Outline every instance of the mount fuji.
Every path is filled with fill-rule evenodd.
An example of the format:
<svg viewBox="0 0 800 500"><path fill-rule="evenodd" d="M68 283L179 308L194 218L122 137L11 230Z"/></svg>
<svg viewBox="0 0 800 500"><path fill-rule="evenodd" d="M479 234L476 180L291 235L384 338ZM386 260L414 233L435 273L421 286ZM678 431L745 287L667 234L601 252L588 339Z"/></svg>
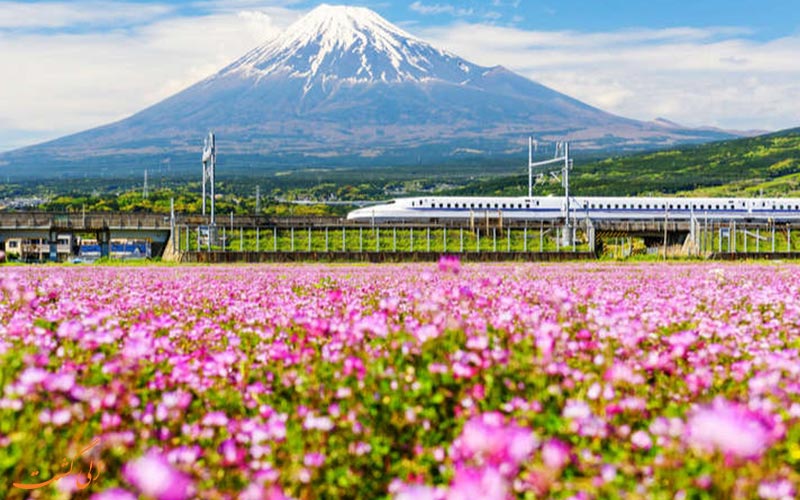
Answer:
<svg viewBox="0 0 800 500"><path fill-rule="evenodd" d="M0 165L24 168L33 175L46 171L57 176L85 176L87 170L105 175L140 174L142 166L168 163L176 170L198 167L203 137L211 130L216 131L221 164L231 168L327 165L434 163L467 155L520 155L529 135L544 140L572 140L577 149L631 149L732 137L721 131L685 129L623 118L603 111L516 74L501 66L483 67L435 47L397 27L367 8L321 5L288 28L283 35L253 50L217 73L168 98L121 121L44 143L0 155Z"/></svg>

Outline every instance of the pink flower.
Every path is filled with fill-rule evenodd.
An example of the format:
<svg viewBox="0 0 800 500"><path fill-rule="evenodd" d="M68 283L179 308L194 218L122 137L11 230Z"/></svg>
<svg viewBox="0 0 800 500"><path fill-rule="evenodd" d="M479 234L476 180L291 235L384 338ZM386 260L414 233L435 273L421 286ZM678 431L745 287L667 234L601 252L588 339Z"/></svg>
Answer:
<svg viewBox="0 0 800 500"><path fill-rule="evenodd" d="M286 496L279 486L272 486L267 488L257 483L252 483L246 488L244 489L238 497L238 500L291 500L291 497Z"/></svg>
<svg viewBox="0 0 800 500"><path fill-rule="evenodd" d="M457 256L453 255L444 255L439 258L438 267L441 272L446 273L458 274L460 270L460 260Z"/></svg>
<svg viewBox="0 0 800 500"><path fill-rule="evenodd" d="M119 488L111 488L102 492L94 494L89 500L136 500L137 496L123 489Z"/></svg>
<svg viewBox="0 0 800 500"><path fill-rule="evenodd" d="M697 448L708 451L717 450L729 457L751 459L757 459L766 451L774 439L772 432L772 426L766 418L737 404L718 398L713 402L712 406L696 409L689 418L687 425L687 432L686 439L689 444Z"/></svg>
<svg viewBox="0 0 800 500"><path fill-rule="evenodd" d="M770 500L790 500L796 498L796 490L791 481L784 479L776 481L765 481L759 484L758 490L758 494L761 499Z"/></svg>
<svg viewBox="0 0 800 500"><path fill-rule="evenodd" d="M206 426L218 426L220 427L228 425L228 419L225 413L221 411L214 411L216 412L211 412L205 415L202 420L202 424Z"/></svg>
<svg viewBox="0 0 800 500"><path fill-rule="evenodd" d="M51 420L52 423L57 426L61 426L67 424L71 419L71 414L69 410L65 409L59 409L52 413Z"/></svg>
<svg viewBox="0 0 800 500"><path fill-rule="evenodd" d="M532 454L538 443L533 432L526 428L512 424L505 424L503 416L495 411L477 416L471 419L465 424L461 435L454 444L454 453L466 459L473 459L481 463L486 463L494 465L508 464L514 472L519 464L525 460Z"/></svg>
<svg viewBox="0 0 800 500"><path fill-rule="evenodd" d="M321 453L315 452L307 453L304 457L304 464L308 467L319 467L323 465L325 461L325 455Z"/></svg>
<svg viewBox="0 0 800 500"><path fill-rule="evenodd" d="M122 475L145 495L153 497L159 500L183 500L190 497L192 486L190 479L182 472L176 469L155 450L150 450L147 454L126 464L123 468Z"/></svg>
<svg viewBox="0 0 800 500"><path fill-rule="evenodd" d="M226 439L220 445L218 451L222 458L223 465L229 466L241 464L245 457L245 453L236 443L234 439Z"/></svg>
<svg viewBox="0 0 800 500"><path fill-rule="evenodd" d="M446 500L473 500L477 499L488 500L507 500L509 497L509 484L502 474L492 467L486 467L480 470L469 468L460 468L456 470L455 476L449 490L446 495Z"/></svg>
<svg viewBox="0 0 800 500"><path fill-rule="evenodd" d="M543 462L549 469L560 470L568 464L571 460L571 452L568 444L556 438L551 438L543 444L541 453Z"/></svg>
<svg viewBox="0 0 800 500"><path fill-rule="evenodd" d="M48 372L42 369L34 367L30 367L21 373L20 378L20 383L26 386L31 386L42 382L49 376Z"/></svg>
<svg viewBox="0 0 800 500"><path fill-rule="evenodd" d="M441 491L437 488L423 485L411 485L405 486L404 484L393 497L394 500L440 500L442 497Z"/></svg>
<svg viewBox="0 0 800 500"><path fill-rule="evenodd" d="M652 446L652 439L648 433L641 430L637 430L631 437L631 442L635 448L645 450L649 450Z"/></svg>

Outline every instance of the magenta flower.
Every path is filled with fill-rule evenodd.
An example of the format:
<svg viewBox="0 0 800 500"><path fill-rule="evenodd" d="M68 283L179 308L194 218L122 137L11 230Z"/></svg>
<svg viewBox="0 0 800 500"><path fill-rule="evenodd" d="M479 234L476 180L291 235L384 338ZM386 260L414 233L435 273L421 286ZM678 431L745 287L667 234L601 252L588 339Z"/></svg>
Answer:
<svg viewBox="0 0 800 500"><path fill-rule="evenodd" d="M325 455L321 453L317 452L313 452L305 454L304 459L304 465L308 467L312 467L316 468L322 466L325 461Z"/></svg>
<svg viewBox="0 0 800 500"><path fill-rule="evenodd" d="M192 488L191 480L182 472L176 469L154 449L139 458L125 464L122 471L122 476L145 495L153 497L159 500L183 500L190 497Z"/></svg>
<svg viewBox="0 0 800 500"><path fill-rule="evenodd" d="M796 498L796 489L792 482L786 479L780 479L782 480L770 481L765 481L759 484L758 491L759 498L766 500L791 500Z"/></svg>
<svg viewBox="0 0 800 500"><path fill-rule="evenodd" d="M392 498L395 500L441 500L444 496L441 490L437 488L423 485L402 485Z"/></svg>
<svg viewBox="0 0 800 500"><path fill-rule="evenodd" d="M479 463L497 465L506 464L508 469L515 473L519 465L531 455L538 444L536 437L529 429L513 424L505 424L503 416L495 411L477 416L471 419L465 424L461 435L454 444L454 454L465 459L472 459Z"/></svg>
<svg viewBox="0 0 800 500"><path fill-rule="evenodd" d="M458 274L460 270L461 265L459 257L454 255L444 255L439 258L438 264L438 268L441 272L446 273Z"/></svg>
<svg viewBox="0 0 800 500"><path fill-rule="evenodd" d="M137 496L123 489L119 488L111 488L95 494L90 497L90 500L136 500Z"/></svg>
<svg viewBox="0 0 800 500"><path fill-rule="evenodd" d="M750 459L757 459L768 449L774 439L772 432L772 426L766 418L740 405L717 398L710 407L698 408L688 418L686 440L691 446L707 451L718 450L728 457Z"/></svg>
<svg viewBox="0 0 800 500"><path fill-rule="evenodd" d="M566 443L556 438L551 438L542 445L541 453L543 462L548 468L559 471L565 467L571 460L571 453L570 446Z"/></svg>
<svg viewBox="0 0 800 500"><path fill-rule="evenodd" d="M244 461L245 455L245 451L238 446L235 440L231 439L226 439L219 445L218 451L222 458L223 465L229 466L238 465Z"/></svg>
<svg viewBox="0 0 800 500"><path fill-rule="evenodd" d="M632 434L631 438L631 442L634 447L638 449L645 450L649 450L652 446L652 439L648 433L642 430L638 430Z"/></svg>
<svg viewBox="0 0 800 500"><path fill-rule="evenodd" d="M509 485L507 481L499 471L492 467L486 467L482 469L462 468L457 469L453 480L449 490L446 495L446 500L473 500L477 499L488 500L505 500L509 499Z"/></svg>
<svg viewBox="0 0 800 500"><path fill-rule="evenodd" d="M265 487L257 483L251 483L248 487L243 490L237 498L240 500L291 500L291 497L287 496L279 486L275 486Z"/></svg>

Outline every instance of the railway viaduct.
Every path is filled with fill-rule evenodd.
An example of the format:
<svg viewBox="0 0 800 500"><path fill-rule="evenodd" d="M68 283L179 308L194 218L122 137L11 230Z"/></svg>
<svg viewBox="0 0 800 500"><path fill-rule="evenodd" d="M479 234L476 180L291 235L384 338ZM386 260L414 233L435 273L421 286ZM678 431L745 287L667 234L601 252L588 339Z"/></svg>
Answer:
<svg viewBox="0 0 800 500"><path fill-rule="evenodd" d="M117 238L147 240L151 241L153 255L174 259L181 251L181 241L192 231L198 234L207 219L198 215L176 214L173 218L169 214L104 212L100 213L58 213L29 211L25 212L0 212L0 244L11 238L40 238L50 243L51 259L55 259L56 237L61 234L92 235L100 243L102 255L108 255L110 241ZM775 232L782 234L782 242L791 241L792 224L775 225L768 222L720 221L705 223L654 218L645 221L607 220L575 220L573 227L581 233L591 252L597 248L597 242L641 238L648 247L679 247L686 254L736 253L736 246L729 243L743 237L746 251L748 240L752 250L780 252L775 243ZM441 221L437 223L407 223L375 224L352 221L336 217L280 217L247 215L218 218L218 226L222 231L283 229L304 230L309 228L334 230L361 228L448 229L475 230L468 221ZM564 224L564 220L524 221L507 220L499 223L501 230L534 230L556 234ZM394 260L380 255L375 260ZM483 255L480 260L492 259ZM497 254L497 261L505 256ZM491 223L497 228L498 220ZM537 253L533 247L529 253ZM197 257L188 260L204 260ZM233 255L222 260L231 260ZM726 237L728 244L723 246Z"/></svg>

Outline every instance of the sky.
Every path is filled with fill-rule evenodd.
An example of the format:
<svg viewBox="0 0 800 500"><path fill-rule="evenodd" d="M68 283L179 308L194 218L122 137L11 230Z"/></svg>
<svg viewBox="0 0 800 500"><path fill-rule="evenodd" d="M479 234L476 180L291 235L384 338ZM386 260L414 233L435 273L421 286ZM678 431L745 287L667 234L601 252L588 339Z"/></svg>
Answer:
<svg viewBox="0 0 800 500"><path fill-rule="evenodd" d="M525 76L612 113L641 120L664 118L688 126L711 126L741 130L775 130L800 126L800 7L797 0L447 0L383 0L349 3L368 7L418 37L483 66L502 65ZM253 48L273 38L320 2L299 0L67 1L0 1L0 152L26 146L122 119L169 96L210 75Z"/></svg>

